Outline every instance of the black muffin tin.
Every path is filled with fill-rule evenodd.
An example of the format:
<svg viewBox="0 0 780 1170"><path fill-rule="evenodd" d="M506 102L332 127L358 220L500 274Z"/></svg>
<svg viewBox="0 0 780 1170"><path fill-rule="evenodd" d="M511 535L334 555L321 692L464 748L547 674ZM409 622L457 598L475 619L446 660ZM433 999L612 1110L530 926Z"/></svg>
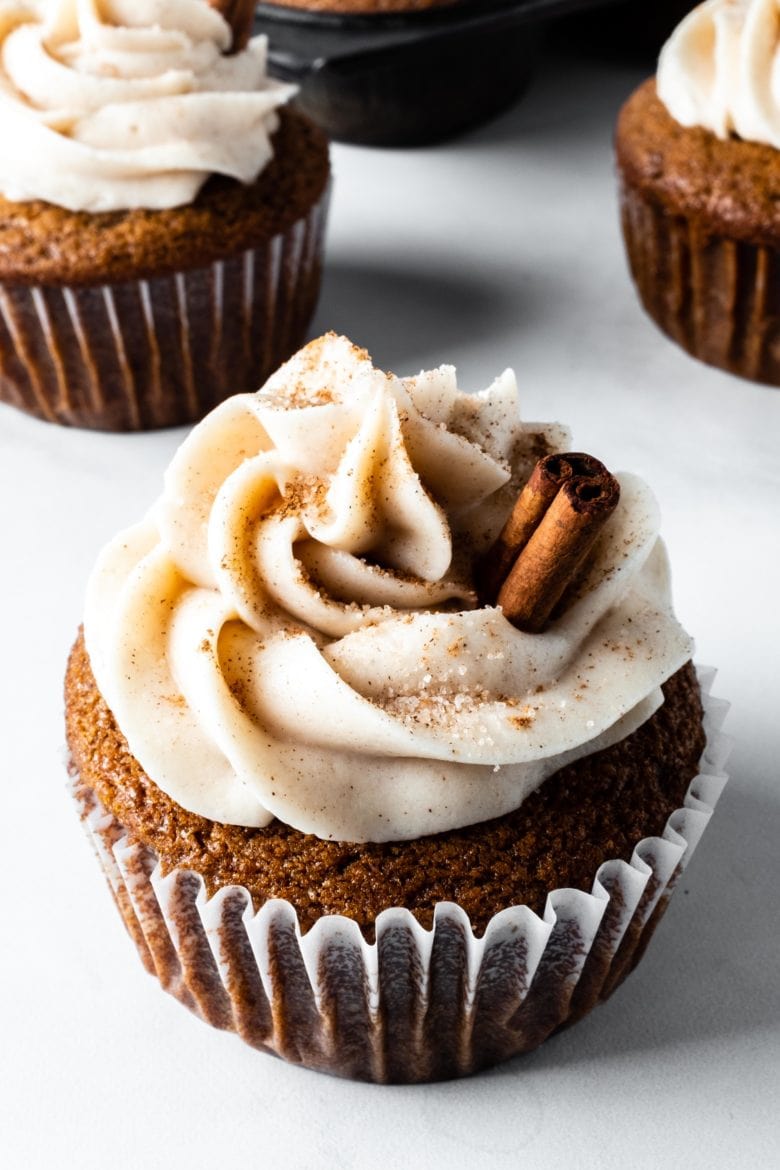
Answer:
<svg viewBox="0 0 780 1170"><path fill-rule="evenodd" d="M257 9L256 31L268 35L270 70L276 76L300 84L298 105L336 140L384 146L423 145L447 139L485 122L516 101L523 92L534 69L545 22L552 17L590 7L599 0L461 0L458 4L415 13L352 16L315 13L263 3Z"/></svg>
<svg viewBox="0 0 780 1170"><path fill-rule="evenodd" d="M573 14L562 21L557 32L558 43L596 59L602 58L643 64L652 72L658 52L673 30L700 0L625 0L616 7L607 0L601 0L601 6L585 15Z"/></svg>

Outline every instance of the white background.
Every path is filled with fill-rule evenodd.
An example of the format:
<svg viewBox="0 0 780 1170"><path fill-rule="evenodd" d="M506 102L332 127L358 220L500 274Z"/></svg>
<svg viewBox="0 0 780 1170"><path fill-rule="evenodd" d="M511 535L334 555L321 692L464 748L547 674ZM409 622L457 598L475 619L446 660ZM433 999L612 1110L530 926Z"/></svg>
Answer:
<svg viewBox="0 0 780 1170"><path fill-rule="evenodd" d="M694 362L662 336L640 310L627 274L619 236L611 144L614 114L641 74L626 68L549 60L526 100L496 123L451 145L414 153L337 147L327 276L313 333L332 328L346 332L399 374L448 361L458 365L464 389L481 389L507 364L517 369L524 417L568 421L578 447L647 478L661 499L679 616L697 638L698 660L721 667L714 693L731 700L732 782L641 967L609 1003L532 1055L465 1082L394 1088L350 1084L286 1066L195 1020L142 972L64 791L61 680L67 651L79 623L85 578L103 541L147 509L182 432L115 437L63 430L0 407L1 772L0 1161L10 1170L228 1166L306 1168L396 1167L657 1168L780 1167L780 932L778 928L780 643L780 392L738 381Z"/></svg>

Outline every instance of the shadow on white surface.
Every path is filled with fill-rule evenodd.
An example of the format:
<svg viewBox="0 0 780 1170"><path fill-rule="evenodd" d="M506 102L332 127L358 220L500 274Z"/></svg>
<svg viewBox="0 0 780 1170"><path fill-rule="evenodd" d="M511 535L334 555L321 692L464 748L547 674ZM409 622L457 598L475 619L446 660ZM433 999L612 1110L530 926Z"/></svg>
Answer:
<svg viewBox="0 0 780 1170"><path fill-rule="evenodd" d="M571 1030L554 1037L532 1055L509 1063L519 1074L587 1062L593 1069L606 1060L638 1057L653 1050L699 1048L754 1033L764 1037L780 1031L780 1009L774 953L777 898L776 842L780 837L780 800L732 784L727 788L703 840L639 966L612 998Z"/></svg>
<svg viewBox="0 0 780 1170"><path fill-rule="evenodd" d="M651 63L614 64L609 70L601 70L591 61L583 60L563 49L551 49L532 78L527 94L517 103L490 123L471 133L460 141L460 149L466 150L473 144L483 149L498 145L505 149L531 142L538 136L547 148L555 143L557 135L564 139L578 141L610 133L610 123L603 118L605 110L617 109L639 83L654 71Z"/></svg>
<svg viewBox="0 0 780 1170"><path fill-rule="evenodd" d="M455 256L449 269L432 257L416 264L407 256L394 263L378 253L374 259L334 262L326 271L320 307L310 330L312 337L329 330L347 334L354 343L368 349L379 368L391 368L400 375L416 372L432 352L446 356L468 336L471 345L489 339L513 323L525 327L538 318L543 301L537 286L526 302L519 302L514 289L473 269L463 271ZM486 371L488 379L500 371Z"/></svg>

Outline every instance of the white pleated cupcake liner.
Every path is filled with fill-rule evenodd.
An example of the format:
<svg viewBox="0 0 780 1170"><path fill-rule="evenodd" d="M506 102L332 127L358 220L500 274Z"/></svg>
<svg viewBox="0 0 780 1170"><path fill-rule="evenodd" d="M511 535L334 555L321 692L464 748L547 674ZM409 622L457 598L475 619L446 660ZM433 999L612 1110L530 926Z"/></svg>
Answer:
<svg viewBox="0 0 780 1170"><path fill-rule="evenodd" d="M103 809L90 789L73 781L83 820L123 918L145 966L168 991L208 1023L237 1033L252 1046L310 1068L358 1079L381 1082L415 1082L463 1076L536 1047L555 1030L572 1023L609 995L636 965L704 831L728 777L723 770L732 742L719 731L729 705L708 695L715 671L700 669L707 739L698 774L691 782L683 806L672 813L662 835L639 841L629 862L609 859L598 868L591 893L566 888L550 892L542 917L522 905L497 912L481 937L476 937L466 913L453 902L436 906L433 928L426 931L406 908L385 909L376 920L375 942L367 943L355 921L339 915L325 916L303 935L294 909L286 900L272 899L255 912L249 892L238 886L225 887L208 899L202 877L179 867L164 876L154 850L128 840L118 822Z"/></svg>
<svg viewBox="0 0 780 1170"><path fill-rule="evenodd" d="M27 285L0 281L0 399L47 421L104 430L135 431L196 422L228 395L254 390L303 343L319 294L330 186L306 215L269 240L234 257L218 260L207 266L143 279L85 286Z"/></svg>

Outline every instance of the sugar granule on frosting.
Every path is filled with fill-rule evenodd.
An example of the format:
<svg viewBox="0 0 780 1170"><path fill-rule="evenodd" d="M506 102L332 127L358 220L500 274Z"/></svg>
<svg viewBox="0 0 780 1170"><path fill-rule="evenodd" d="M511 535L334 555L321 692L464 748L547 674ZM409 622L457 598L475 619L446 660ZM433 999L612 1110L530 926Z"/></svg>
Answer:
<svg viewBox="0 0 780 1170"><path fill-rule="evenodd" d="M255 826L276 817L302 831L338 840L394 840L491 819L514 808L563 762L610 745L648 718L660 700L660 684L690 657L691 644L672 615L666 562L652 494L635 476L621 476L620 505L601 536L583 589L543 635L524 634L508 622L498 607L479 606L472 580L473 562L498 533L511 506L511 485L563 429L521 421L514 379L506 373L480 395L464 395L450 366L402 380L373 369L366 354L331 334L312 344L275 373L261 392L231 398L205 419L182 444L166 474L164 493L147 518L104 550L90 584L84 630L95 677L141 767L180 805L215 821ZM162 698L175 694L183 699L175 709Z"/></svg>

